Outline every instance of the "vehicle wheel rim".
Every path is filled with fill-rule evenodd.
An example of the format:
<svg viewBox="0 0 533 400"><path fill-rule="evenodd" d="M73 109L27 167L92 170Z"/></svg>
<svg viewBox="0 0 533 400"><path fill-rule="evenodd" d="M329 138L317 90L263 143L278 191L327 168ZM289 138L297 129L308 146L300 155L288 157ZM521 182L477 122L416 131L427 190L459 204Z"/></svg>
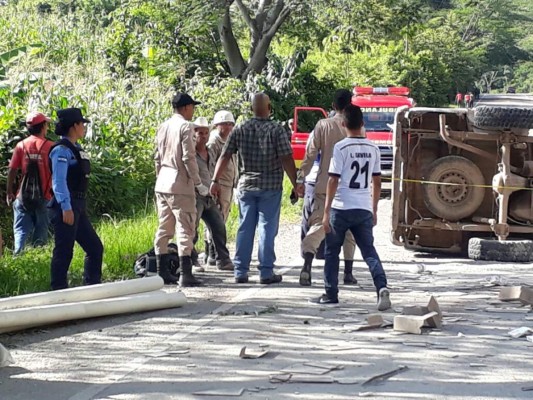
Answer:
<svg viewBox="0 0 533 400"><path fill-rule="evenodd" d="M438 181L447 184L445 185L437 185L437 194L439 199L445 203L452 205L459 203L465 199L468 195L469 191L467 186L468 182L465 176L457 172L450 172L443 175Z"/></svg>

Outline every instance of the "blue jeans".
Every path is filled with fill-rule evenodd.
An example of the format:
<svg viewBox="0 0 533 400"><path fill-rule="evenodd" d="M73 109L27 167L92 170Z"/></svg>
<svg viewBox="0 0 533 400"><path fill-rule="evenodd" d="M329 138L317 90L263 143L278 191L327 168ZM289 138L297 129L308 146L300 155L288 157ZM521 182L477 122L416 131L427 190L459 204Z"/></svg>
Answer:
<svg viewBox="0 0 533 400"><path fill-rule="evenodd" d="M248 275L249 268L251 260L256 228L258 228L259 240L258 258L259 260L260 279L266 279L272 277L273 273L273 266L275 261L274 244L278 231L281 205L282 190L261 190L259 191L240 191L238 196L239 204L239 226L236 241L236 251L234 259L235 271L235 277L243 277Z"/></svg>
<svg viewBox="0 0 533 400"><path fill-rule="evenodd" d="M387 286L387 279L380 260L373 243L373 215L370 211L361 209L343 210L331 209L330 216L330 223L332 231L326 235L324 278L326 294L332 299L338 299L338 293L339 255L347 230L351 231L360 250L363 258L368 266L374 282L375 287L378 293L380 289Z"/></svg>
<svg viewBox="0 0 533 400"><path fill-rule="evenodd" d="M31 246L44 246L48 240L49 222L49 213L45 201L36 209L28 212L22 205L19 199L16 199L13 204L14 216L14 221L13 225L14 231L14 254L20 254L24 248L27 241L31 238Z"/></svg>

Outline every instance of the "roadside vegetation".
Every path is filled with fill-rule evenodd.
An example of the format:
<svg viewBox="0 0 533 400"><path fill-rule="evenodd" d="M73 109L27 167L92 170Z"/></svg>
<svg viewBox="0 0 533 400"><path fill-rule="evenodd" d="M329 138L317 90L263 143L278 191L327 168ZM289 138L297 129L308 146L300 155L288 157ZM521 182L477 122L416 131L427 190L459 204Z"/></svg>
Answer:
<svg viewBox="0 0 533 400"><path fill-rule="evenodd" d="M170 115L170 96L177 90L186 90L203 102L196 114L211 118L218 109L229 109L241 120L250 116L249 94L262 89L272 96L274 119L287 121L295 105L329 107L331 94L337 87L399 85L409 86L418 105L439 106L452 102L456 92L479 88L482 92L505 91L512 85L520 92L533 92L533 11L528 0L306 0L265 1L260 8L255 1L197 0L5 0L0 2L0 198L4 200L8 159L17 141L26 134L19 123L29 109L38 109L55 117L55 109L79 106L93 122L84 145L93 160L90 209L105 243L105 279L131 276L133 258L151 247L156 224L153 208L153 138L158 125ZM49 247L12 259L9 254L0 261L0 296L48 289ZM0 227L8 249L12 244L12 213L2 200L0 204ZM285 219L297 220L299 211L285 195L282 214ZM72 275L73 284L81 280L82 257L77 252ZM235 209L228 225L230 237L235 234L237 213Z"/></svg>

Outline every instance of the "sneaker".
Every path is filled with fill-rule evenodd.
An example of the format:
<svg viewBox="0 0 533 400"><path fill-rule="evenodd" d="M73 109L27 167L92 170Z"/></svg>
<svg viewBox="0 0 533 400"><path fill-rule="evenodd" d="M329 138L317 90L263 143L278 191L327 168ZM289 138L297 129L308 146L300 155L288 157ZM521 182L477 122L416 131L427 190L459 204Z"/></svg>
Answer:
<svg viewBox="0 0 533 400"><path fill-rule="evenodd" d="M234 271L234 265L229 259L228 261L221 263L217 264L217 269L223 271Z"/></svg>
<svg viewBox="0 0 533 400"><path fill-rule="evenodd" d="M338 298L334 299L330 298L327 294L324 294L320 296L321 297L310 299L309 301L310 303L319 304L337 304L339 303Z"/></svg>
<svg viewBox="0 0 533 400"><path fill-rule="evenodd" d="M239 277L235 277L235 283L240 284L244 284L249 282L249 279L247 275Z"/></svg>
<svg viewBox="0 0 533 400"><path fill-rule="evenodd" d="M389 289L387 288L381 288L379 292L378 299L377 307L379 311L383 311L387 310L391 308L390 293Z"/></svg>
<svg viewBox="0 0 533 400"><path fill-rule="evenodd" d="M347 285L356 285L358 282L356 278L354 277L352 273L348 273L347 275L345 272L343 279L344 284Z"/></svg>
<svg viewBox="0 0 533 400"><path fill-rule="evenodd" d="M260 284L264 284L268 285L269 284L273 284L282 282L282 275L273 274L271 277L267 278L261 278L260 280Z"/></svg>

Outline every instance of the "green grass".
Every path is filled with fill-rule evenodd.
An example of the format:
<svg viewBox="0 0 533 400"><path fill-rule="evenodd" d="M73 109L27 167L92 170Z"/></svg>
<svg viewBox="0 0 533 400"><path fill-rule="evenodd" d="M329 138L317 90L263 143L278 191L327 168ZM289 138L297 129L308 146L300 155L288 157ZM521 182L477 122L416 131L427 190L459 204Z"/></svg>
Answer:
<svg viewBox="0 0 533 400"><path fill-rule="evenodd" d="M157 228L157 217L154 212L144 212L127 219L117 220L105 215L96 225L96 229L104 245L104 254L103 277L104 281L112 281L134 277L133 264L137 256L149 250L153 245L154 234ZM45 291L49 290L50 274L50 260L53 246L51 245L36 249L29 249L23 254L15 258L8 252L0 261L0 297L18 295ZM301 217L301 204L291 205L289 198L290 192L290 183L286 180L284 186L284 191L282 201L281 220L285 222L297 222ZM76 245L72 264L69 273L70 286L79 286L82 282L84 252ZM238 225L238 209L234 204L227 223L228 241L234 241ZM203 245L200 241L199 246L201 252Z"/></svg>

